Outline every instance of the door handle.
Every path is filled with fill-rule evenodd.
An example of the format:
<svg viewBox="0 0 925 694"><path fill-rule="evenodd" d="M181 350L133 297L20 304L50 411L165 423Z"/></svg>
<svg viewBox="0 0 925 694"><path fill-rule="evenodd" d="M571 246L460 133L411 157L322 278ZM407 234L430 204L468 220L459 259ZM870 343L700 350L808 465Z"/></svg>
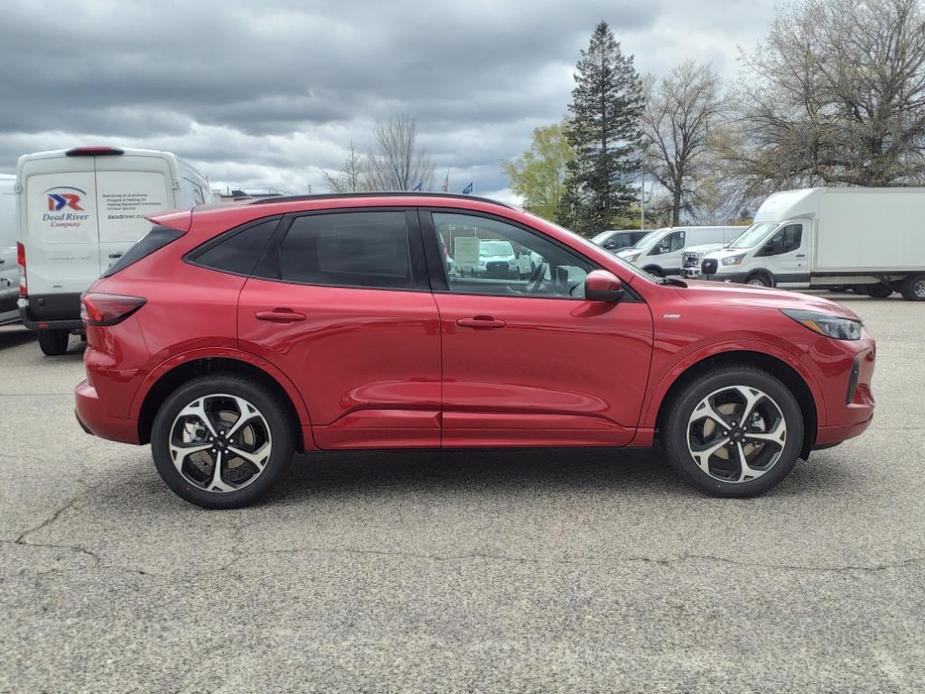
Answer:
<svg viewBox="0 0 925 694"><path fill-rule="evenodd" d="M108 257L111 259L117 259L122 257L124 253L119 252L117 253L110 253Z"/></svg>
<svg viewBox="0 0 925 694"><path fill-rule="evenodd" d="M288 309L282 308L278 308L267 311L259 311L254 314L257 319L276 323L286 323L304 321L307 315Z"/></svg>
<svg viewBox="0 0 925 694"><path fill-rule="evenodd" d="M496 320L489 316L476 316L472 318L460 318L456 320L457 326L480 329L494 329L506 327L506 322L502 320Z"/></svg>
<svg viewBox="0 0 925 694"><path fill-rule="evenodd" d="M794 257L799 258L804 258L806 257L805 254L798 254Z"/></svg>

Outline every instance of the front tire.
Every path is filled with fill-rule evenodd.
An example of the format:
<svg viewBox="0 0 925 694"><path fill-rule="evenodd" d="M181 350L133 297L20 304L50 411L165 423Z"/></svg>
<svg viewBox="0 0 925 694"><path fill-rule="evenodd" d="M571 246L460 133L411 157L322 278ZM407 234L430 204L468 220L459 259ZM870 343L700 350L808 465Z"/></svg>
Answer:
<svg viewBox="0 0 925 694"><path fill-rule="evenodd" d="M670 412L662 434L667 458L685 480L708 494L721 497L744 497L760 495L774 487L788 475L799 457L804 436L804 422L799 404L790 390L771 374L753 367L735 366L718 369L687 384L670 404Z"/></svg>
<svg viewBox="0 0 925 694"><path fill-rule="evenodd" d="M38 343L43 353L47 356L59 356L65 354L68 348L70 333L66 330L48 329L38 330Z"/></svg>
<svg viewBox="0 0 925 694"><path fill-rule="evenodd" d="M746 278L746 284L750 286L772 288L774 284L770 276L762 272L756 272Z"/></svg>
<svg viewBox="0 0 925 694"><path fill-rule="evenodd" d="M253 379L233 374L215 374L197 378L183 385L166 398L154 420L151 437L152 455L158 472L166 484L184 500L205 508L221 509L242 507L252 504L268 492L292 459L295 445L294 423L283 405L273 393Z"/></svg>

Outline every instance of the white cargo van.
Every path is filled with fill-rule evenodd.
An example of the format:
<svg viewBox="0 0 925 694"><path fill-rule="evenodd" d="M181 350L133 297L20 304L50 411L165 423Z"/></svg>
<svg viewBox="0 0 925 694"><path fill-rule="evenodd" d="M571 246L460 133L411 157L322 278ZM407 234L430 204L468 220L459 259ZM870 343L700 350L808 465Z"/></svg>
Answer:
<svg viewBox="0 0 925 694"><path fill-rule="evenodd" d="M700 247L706 245L711 249L720 248L737 237L746 227L733 226L685 226L660 229L644 237L631 248L620 251L616 255L638 266L651 274L661 277L681 274L683 252L690 247Z"/></svg>
<svg viewBox="0 0 925 694"><path fill-rule="evenodd" d="M0 325L18 321L19 317L17 306L19 275L16 257L16 245L18 234L16 219L16 204L15 185L16 179L14 175L0 174Z"/></svg>
<svg viewBox="0 0 925 694"><path fill-rule="evenodd" d="M701 269L705 279L746 283L754 285L802 288L826 288L852 286L873 296L884 297L897 290L908 300L925 300L925 188L817 188L781 192L771 195L759 208L752 226L726 249L708 254L702 262Z"/></svg>
<svg viewBox="0 0 925 694"><path fill-rule="evenodd" d="M66 352L69 333L81 330L79 297L86 288L151 228L145 217L162 210L191 207L212 200L208 179L172 153L148 150L101 147L80 147L73 149L24 155L19 159L16 186L20 235L21 284L19 306L23 323L38 333L40 347L47 356Z"/></svg>

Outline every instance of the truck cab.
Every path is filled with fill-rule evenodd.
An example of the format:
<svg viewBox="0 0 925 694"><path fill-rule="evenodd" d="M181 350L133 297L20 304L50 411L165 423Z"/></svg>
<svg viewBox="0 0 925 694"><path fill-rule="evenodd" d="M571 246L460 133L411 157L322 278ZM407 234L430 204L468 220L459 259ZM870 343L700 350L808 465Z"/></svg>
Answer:
<svg viewBox="0 0 925 694"><path fill-rule="evenodd" d="M757 221L726 248L709 253L702 261L701 269L704 276L714 280L743 283L753 286L803 288L810 287L810 265L812 234L812 219L806 218L780 221Z"/></svg>

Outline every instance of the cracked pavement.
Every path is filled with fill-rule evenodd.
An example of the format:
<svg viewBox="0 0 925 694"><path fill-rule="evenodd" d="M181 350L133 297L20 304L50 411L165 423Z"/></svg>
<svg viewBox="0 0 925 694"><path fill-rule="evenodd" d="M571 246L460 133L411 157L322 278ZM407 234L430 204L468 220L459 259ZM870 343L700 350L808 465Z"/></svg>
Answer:
<svg viewBox="0 0 925 694"><path fill-rule="evenodd" d="M907 302L832 295L860 313L879 342L879 360L873 388L880 407L868 433L800 464L780 488L757 500L716 500L689 490L649 451L571 450L351 453L297 458L277 492L259 508L206 512L180 501L160 482L147 450L105 442L83 434L73 417L71 389L83 374L78 342L62 359L43 358L30 336L19 328L0 328L0 644L0 692L207 691L389 692L494 691L798 692L819 691L925 691L925 435L920 395L925 391L925 307Z"/></svg>

